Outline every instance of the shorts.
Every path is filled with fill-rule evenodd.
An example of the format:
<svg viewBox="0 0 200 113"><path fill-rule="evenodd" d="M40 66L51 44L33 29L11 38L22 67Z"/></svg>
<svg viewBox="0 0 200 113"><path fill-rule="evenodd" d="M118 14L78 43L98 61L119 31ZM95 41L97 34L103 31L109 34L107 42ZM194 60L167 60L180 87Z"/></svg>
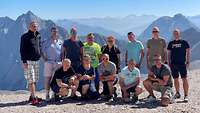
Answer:
<svg viewBox="0 0 200 113"><path fill-rule="evenodd" d="M44 65L44 77L52 77L55 71L62 66L61 63L53 63L45 62Z"/></svg>
<svg viewBox="0 0 200 113"><path fill-rule="evenodd" d="M79 85L77 89L77 91L79 91L82 96L82 86L85 85L90 85L91 81L89 80L80 80ZM88 90L89 92L90 87Z"/></svg>
<svg viewBox="0 0 200 113"><path fill-rule="evenodd" d="M179 73L181 76L181 78L186 78L187 76L187 69L185 64L181 65L173 64L171 66L172 75L174 79L177 78L179 78Z"/></svg>
<svg viewBox="0 0 200 113"><path fill-rule="evenodd" d="M135 87L132 87L126 90L129 94L130 93L133 92L131 93L137 92L135 90L137 86L133 86Z"/></svg>
<svg viewBox="0 0 200 113"><path fill-rule="evenodd" d="M161 92L162 97L168 98L171 99L173 95L173 92L171 87L169 86L163 86L155 84L154 83L152 87L153 89L154 90L160 92Z"/></svg>
<svg viewBox="0 0 200 113"><path fill-rule="evenodd" d="M27 69L24 69L24 73L25 79L26 79L28 84L33 83L34 83L38 82L39 78L39 61L27 61L28 67Z"/></svg>

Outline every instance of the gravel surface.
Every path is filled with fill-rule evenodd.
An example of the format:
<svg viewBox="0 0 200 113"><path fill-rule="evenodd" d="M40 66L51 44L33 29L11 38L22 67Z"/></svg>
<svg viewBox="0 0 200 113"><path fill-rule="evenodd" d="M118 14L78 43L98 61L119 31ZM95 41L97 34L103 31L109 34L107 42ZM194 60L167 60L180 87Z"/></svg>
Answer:
<svg viewBox="0 0 200 113"><path fill-rule="evenodd" d="M163 107L159 105L160 98L159 100L160 95L159 93L155 93L158 98L158 100L157 101L153 103L149 103L145 102L145 97L148 95L146 91L142 94L139 97L140 101L139 102L135 104L131 103L125 103L121 102L121 97L117 98L117 102L113 102L93 101L77 101L71 100L67 98L62 102L58 103L54 102L48 102L50 103L42 102L40 105L36 106L31 105L26 101L29 97L29 93L26 91L0 91L0 113L10 113L8 112L15 113L63 113L110 113L133 113L131 112L138 113L142 113L140 112L147 113L200 113L200 87L199 89L200 83L200 70L194 70L189 73L189 79L190 87L189 100L188 104L183 102L183 97L167 107ZM45 93L43 92L45 91L41 91L37 93L38 96L44 98ZM183 92L180 93L183 94Z"/></svg>

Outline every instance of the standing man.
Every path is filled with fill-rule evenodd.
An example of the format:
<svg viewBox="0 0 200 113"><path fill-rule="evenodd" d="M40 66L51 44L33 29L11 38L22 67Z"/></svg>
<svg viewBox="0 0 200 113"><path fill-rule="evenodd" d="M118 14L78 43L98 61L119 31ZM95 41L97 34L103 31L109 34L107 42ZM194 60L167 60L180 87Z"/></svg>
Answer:
<svg viewBox="0 0 200 113"><path fill-rule="evenodd" d="M147 53L146 57L147 63L147 68L150 69L154 63L153 58L155 54L157 54L161 55L162 59L163 64L164 63L167 63L167 56L166 41L160 36L159 35L159 29L158 27L154 27L152 31L152 39L149 39L147 42L147 48L146 52L147 50L146 54Z"/></svg>
<svg viewBox="0 0 200 113"><path fill-rule="evenodd" d="M51 30L51 37L46 40L45 41L42 45L43 58L45 62L44 65L44 76L45 82L44 86L45 84L46 96L46 100L49 100L50 81L51 81L53 74L57 68L58 69L62 65L60 56L61 54L61 48L63 43L62 40L58 39L58 29L56 27L52 27Z"/></svg>
<svg viewBox="0 0 200 113"><path fill-rule="evenodd" d="M65 40L63 44L62 55L62 59L69 58L71 60L71 64L73 68L75 71L76 73L78 68L81 64L81 60L83 55L83 44L79 39L78 41L77 34L77 30L76 28L72 28L70 32L70 39Z"/></svg>
<svg viewBox="0 0 200 113"><path fill-rule="evenodd" d="M144 57L144 49L143 45L140 41L136 40L135 35L131 32L129 32L128 35L128 39L129 41L127 45L126 46L125 61L126 66L128 62L126 61L130 61L128 60L133 59L136 63L136 67L139 68L140 68L141 65Z"/></svg>
<svg viewBox="0 0 200 113"><path fill-rule="evenodd" d="M87 39L85 43L84 44L83 51L84 55L89 55L91 59L91 65L95 70L95 78L93 82L95 81L95 87L98 92L99 88L99 76L98 72L97 67L99 63L99 59L101 54L101 48L99 44L94 42L94 37L93 33L89 33L87 36Z"/></svg>
<svg viewBox="0 0 200 113"><path fill-rule="evenodd" d="M184 96L184 101L187 102L188 102L188 91L189 87L187 77L187 68L189 67L190 55L190 47L187 41L181 39L180 35L180 31L179 29L175 29L173 33L174 36L174 40L170 42L167 49L168 49L168 57L170 68L171 66L172 73L174 80L175 87L176 91L175 98L179 98L181 97L180 93L179 80L179 75L180 73L183 82Z"/></svg>
<svg viewBox="0 0 200 113"><path fill-rule="evenodd" d="M101 48L102 54L108 54L109 56L110 61L114 63L115 64L117 69L116 73L117 75L120 71L120 52L119 48L115 45L115 38L112 36L108 36L107 39L107 44L101 47L103 48Z"/></svg>
<svg viewBox="0 0 200 113"><path fill-rule="evenodd" d="M36 88L36 82L38 82L39 78L39 61L41 54L41 38L40 33L36 30L38 30L38 23L34 22L31 22L29 28L28 32L22 35L21 39L20 48L21 59L23 62L24 75L27 81L28 87L31 94L30 95L29 102L31 102L33 104L38 104L42 99L35 96Z"/></svg>

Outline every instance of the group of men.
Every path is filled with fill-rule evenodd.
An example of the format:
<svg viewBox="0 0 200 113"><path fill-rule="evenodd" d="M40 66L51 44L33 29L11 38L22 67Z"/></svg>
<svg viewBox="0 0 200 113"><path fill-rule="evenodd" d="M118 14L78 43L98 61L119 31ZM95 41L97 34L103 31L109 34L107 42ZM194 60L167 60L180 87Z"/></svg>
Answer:
<svg viewBox="0 0 200 113"><path fill-rule="evenodd" d="M59 99L68 95L69 91L71 92L70 98L74 99L78 98L77 93L78 91L80 94L82 99L86 100L91 99L103 99L112 101L116 97L117 97L115 84L119 83L122 94L122 98L124 102L134 101L134 102L138 101L138 96L144 91L141 86L140 70L144 57L144 47L142 43L136 39L135 35L131 32L128 33L128 42L125 48L125 62L126 66L122 69L120 69L120 56L121 52L115 43L115 38L112 36L108 36L106 40L107 43L101 47L98 43L95 42L95 36L93 33L89 33L86 38L86 42L82 43L77 36L77 29L73 27L70 31L70 38L63 41L58 38L58 30L55 26L51 28L51 37L47 38L45 41L41 42L41 37L38 31L38 22L31 22L29 28L28 32L22 35L20 47L21 58L23 62L24 74L27 81L28 87L31 94L28 100L33 104L38 104L42 99L37 97L35 94L36 84L39 78L39 60L41 56L44 61L44 74L45 80L46 100L50 100L50 88L54 93L54 98L59 100ZM152 31L152 38L147 41L146 57L148 72L148 78L142 82L149 95L147 98L150 102L156 99L153 90L161 92L161 105L166 106L173 101L171 100L181 97L179 85L179 73L183 81L184 95L184 101L188 102L188 92L187 69L189 65L190 48L188 43L180 38L180 29L175 29L173 33L174 39L167 45L165 39L160 36L158 27L154 27ZM173 76L176 92L174 96L172 89L173 85L172 78ZM103 88L100 87L102 83Z"/></svg>

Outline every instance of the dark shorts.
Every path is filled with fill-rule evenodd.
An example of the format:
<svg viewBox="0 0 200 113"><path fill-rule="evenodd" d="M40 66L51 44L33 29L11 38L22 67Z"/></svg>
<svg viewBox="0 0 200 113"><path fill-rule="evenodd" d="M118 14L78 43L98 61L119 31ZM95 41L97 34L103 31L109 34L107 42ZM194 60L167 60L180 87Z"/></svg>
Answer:
<svg viewBox="0 0 200 113"><path fill-rule="evenodd" d="M172 64L171 67L172 74L173 78L179 78L179 73L181 77L182 78L186 78L187 76L187 70L186 65L182 65Z"/></svg>
<svg viewBox="0 0 200 113"><path fill-rule="evenodd" d="M55 86L51 86L52 91L55 93L59 93L60 91L60 87L57 85L53 85Z"/></svg>
<svg viewBox="0 0 200 113"><path fill-rule="evenodd" d="M88 85L92 82L89 80L80 80L79 85L77 91L79 91L82 96L82 86L87 85Z"/></svg>
<svg viewBox="0 0 200 113"><path fill-rule="evenodd" d="M132 93L130 92L134 93L137 86L133 86L135 87L132 87L126 90L128 93Z"/></svg>

